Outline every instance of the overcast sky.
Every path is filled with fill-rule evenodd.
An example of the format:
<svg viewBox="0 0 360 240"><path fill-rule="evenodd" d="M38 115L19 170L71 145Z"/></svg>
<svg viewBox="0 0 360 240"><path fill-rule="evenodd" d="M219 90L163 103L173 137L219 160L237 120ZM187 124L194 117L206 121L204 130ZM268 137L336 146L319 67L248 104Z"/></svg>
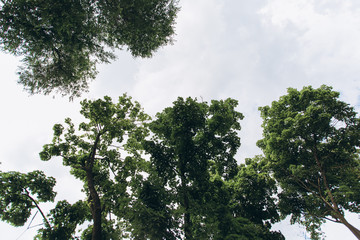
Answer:
<svg viewBox="0 0 360 240"><path fill-rule="evenodd" d="M180 0L181 10L177 18L175 44L161 48L151 59L133 59L129 53L122 51L117 52L118 59L111 64L98 66L99 75L91 85L89 93L72 102L60 96L29 96L17 83L16 71L19 59L0 53L1 79L0 85L1 119L0 158L2 171L16 170L26 172L38 169L44 170L46 174L57 178L57 200L67 199L70 203L82 198L81 185L68 174L68 169L62 166L60 161L55 159L48 162L41 162L38 155L43 145L51 141L52 127L55 123L62 123L67 116L81 122L79 101L84 98L98 99L106 95L111 96L114 100L125 92L141 103L147 113L153 115L169 105L179 96L185 97L189 96L204 100L234 98L239 101L238 110L244 114L246 118L242 121L241 140L242 145L238 155L239 162L261 152L256 146L256 141L261 138L261 121L257 107L268 105L285 93L288 87L299 88L310 85L316 88L323 84L333 86L334 90L341 92L341 99L360 109L360 1L352 0ZM0 231L5 239L32 239L35 230L26 230L27 226L16 228L4 223L0 223ZM328 240L355 239L350 231L338 224L328 223L322 226ZM276 226L290 240L304 239L304 228L297 226L292 226L286 221ZM360 227L360 221L357 215L352 215L348 217L353 225ZM37 215L33 224L41 223L42 219Z"/></svg>

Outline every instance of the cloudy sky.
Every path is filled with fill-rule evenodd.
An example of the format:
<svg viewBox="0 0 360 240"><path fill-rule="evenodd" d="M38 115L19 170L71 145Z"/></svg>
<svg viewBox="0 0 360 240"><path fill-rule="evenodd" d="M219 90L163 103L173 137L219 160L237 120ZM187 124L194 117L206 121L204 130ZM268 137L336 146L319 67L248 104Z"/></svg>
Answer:
<svg viewBox="0 0 360 240"><path fill-rule="evenodd" d="M317 87L323 84L333 86L334 90L341 92L341 99L360 109L360 2L355 0L180 0L181 10L177 19L175 40L174 44L162 48L150 59L133 59L129 53L122 51L117 52L118 59L111 64L98 66L99 75L92 84L88 94L84 94L82 98L96 99L108 95L114 99L126 92L136 100L140 102L147 112L152 115L170 105L179 96L185 97L189 96L204 100L234 98L239 101L238 110L244 114L245 118L242 122L241 140L242 144L238 156L239 162L260 152L255 143L261 136L261 121L257 107L270 104L286 93L288 87L299 88L310 85ZM80 98L72 102L60 96L30 96L16 83L17 77L15 73L20 59L1 53L0 58L1 73L0 92L1 119L0 158L2 171L16 170L25 172L41 168L49 175L57 178L57 200L68 199L71 203L81 198L81 185L68 174L68 169L62 166L60 161L41 162L38 155L43 145L51 141L52 127L55 123L61 123L68 116L80 122L79 107ZM35 229L26 230L27 226L16 228L0 222L0 232L6 235L5 239L32 239ZM328 240L355 239L347 229L339 224L328 223L322 226ZM280 229L288 240L305 239L304 229L286 221L276 225L276 229ZM357 215L349 215L350 222L359 228L360 220ZM39 216L34 219L33 225L42 221Z"/></svg>

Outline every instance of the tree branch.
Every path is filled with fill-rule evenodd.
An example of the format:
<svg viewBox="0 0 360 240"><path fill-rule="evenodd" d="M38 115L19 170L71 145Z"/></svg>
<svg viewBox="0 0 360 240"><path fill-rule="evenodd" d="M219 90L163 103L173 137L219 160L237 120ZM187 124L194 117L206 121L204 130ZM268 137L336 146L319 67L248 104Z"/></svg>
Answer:
<svg viewBox="0 0 360 240"><path fill-rule="evenodd" d="M330 198L332 204L331 208L337 213L335 214L340 214L342 217L342 215L338 207L337 203L334 198L330 189L328 185L326 175L324 170L318 158L316 149L316 147L314 152L314 150L312 151L317 165L319 169L321 176L323 179L323 183L327 193Z"/></svg>
<svg viewBox="0 0 360 240"><path fill-rule="evenodd" d="M39 206L34 198L31 197L29 192L26 188L25 190L27 194L24 195L27 196L35 205L37 209L38 209L42 216L44 220L50 229L52 229L52 228L48 220Z"/></svg>
<svg viewBox="0 0 360 240"><path fill-rule="evenodd" d="M336 223L342 223L342 222L336 219L336 220L331 219L324 216L323 218L329 221Z"/></svg>

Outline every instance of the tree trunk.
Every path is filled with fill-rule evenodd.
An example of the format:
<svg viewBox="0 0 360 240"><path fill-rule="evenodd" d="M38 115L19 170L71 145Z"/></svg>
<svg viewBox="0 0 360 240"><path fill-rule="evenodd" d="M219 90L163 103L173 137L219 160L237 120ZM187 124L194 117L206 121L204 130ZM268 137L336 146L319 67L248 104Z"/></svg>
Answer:
<svg viewBox="0 0 360 240"><path fill-rule="evenodd" d="M184 217L184 230L185 240L191 240L193 239L191 227L192 223L191 222L191 218L189 202L187 189L186 188L186 182L184 174L182 174L181 177L181 186L183 198L183 206L185 210Z"/></svg>
<svg viewBox="0 0 360 240"><path fill-rule="evenodd" d="M355 227L348 222L343 215L339 214L341 215L338 217L340 219L341 223L345 225L356 237L356 238L360 240L360 230Z"/></svg>
<svg viewBox="0 0 360 240"><path fill-rule="evenodd" d="M191 240L193 239L192 235L191 224L191 220L190 216L188 200L187 196L185 196L184 203L185 210L184 219L184 226L185 240Z"/></svg>
<svg viewBox="0 0 360 240"><path fill-rule="evenodd" d="M314 157L316 161L318 167L320 171L320 173L323 179L325 189L327 190L327 193L330 198L332 205L331 207L336 216L341 222L343 224L360 240L360 230L351 225L345 218L341 212L340 211L337 202L336 202L334 197L327 182L327 178L324 170L318 158L316 151L314 153Z"/></svg>
<svg viewBox="0 0 360 240"><path fill-rule="evenodd" d="M92 239L93 240L101 240L101 215L102 211L101 208L101 204L99 196L95 188L94 183L93 175L90 169L86 172L87 174L87 178L88 186L90 194L90 206L93 220Z"/></svg>
<svg viewBox="0 0 360 240"><path fill-rule="evenodd" d="M100 199L98 193L95 188L93 169L95 158L98 142L99 144L100 138L100 133L97 134L97 135L88 160L86 168L85 167L86 172L86 176L87 180L88 188L90 195L89 199L90 203L90 206L93 220L92 239L93 240L101 240L102 235L101 222L101 214L102 212Z"/></svg>

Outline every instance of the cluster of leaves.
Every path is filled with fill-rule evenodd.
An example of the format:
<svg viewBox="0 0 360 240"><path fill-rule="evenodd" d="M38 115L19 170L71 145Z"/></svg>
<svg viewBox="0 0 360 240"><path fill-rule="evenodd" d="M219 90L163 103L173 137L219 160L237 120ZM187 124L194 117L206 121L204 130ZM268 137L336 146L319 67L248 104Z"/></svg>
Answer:
<svg viewBox="0 0 360 240"><path fill-rule="evenodd" d="M30 217L32 209L37 208L40 210L38 204L40 202L54 201L56 194L53 190L56 182L54 178L50 177L46 177L44 173L40 171L35 171L25 174L13 171L11 172L0 172L0 219L16 226L23 226L29 217Z"/></svg>
<svg viewBox="0 0 360 240"><path fill-rule="evenodd" d="M171 42L174 31L173 27L178 9L176 0L123 0L119 1L99 0L65 0L61 1L53 0L1 0L0 5L0 48L5 51L18 56L23 56L23 64L19 70L19 82L28 92L48 94L55 91L71 97L78 96L88 88L89 80L96 78L96 63L106 63L115 58L114 53L108 49L117 49L125 47L131 52L133 56L150 57L156 49Z"/></svg>
<svg viewBox="0 0 360 240"><path fill-rule="evenodd" d="M91 215L87 203L81 200L73 204L68 203L65 199L57 203L54 209L50 210L49 217L50 215L49 221L50 227L40 229L38 235L34 238L39 240L44 239L76 239L73 235L79 225L84 223L87 220L91 220Z"/></svg>

